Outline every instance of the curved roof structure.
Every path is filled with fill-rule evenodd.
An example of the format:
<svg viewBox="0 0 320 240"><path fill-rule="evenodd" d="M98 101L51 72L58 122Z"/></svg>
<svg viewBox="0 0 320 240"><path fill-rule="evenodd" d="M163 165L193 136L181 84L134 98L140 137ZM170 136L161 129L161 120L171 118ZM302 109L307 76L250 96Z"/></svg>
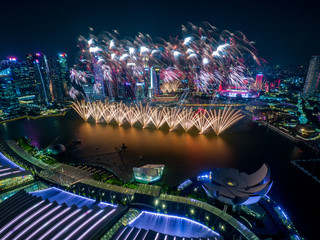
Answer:
<svg viewBox="0 0 320 240"><path fill-rule="evenodd" d="M230 204L237 204L246 205L255 203L259 201L270 189L272 185L272 182L270 178L270 171L269 167L265 164L263 164L260 169L250 175L244 172L240 172L239 170L230 168L218 168L214 170L210 173L209 181L203 183L203 187L209 196L217 199L223 202Z"/></svg>
<svg viewBox="0 0 320 240"><path fill-rule="evenodd" d="M7 179L10 179L16 177L20 177L24 176L31 175L31 171L28 171L16 164L10 160L4 155L0 152L0 191L3 187L6 188L5 184L3 184L2 180L6 180L10 181L8 182L12 181Z"/></svg>
<svg viewBox="0 0 320 240"><path fill-rule="evenodd" d="M80 196L55 188L51 188L30 193L22 190L0 204L0 239L4 240L19 239L30 240L37 239L45 240L72 239L76 240L99 238L101 234L111 227L127 210L128 208L104 203L98 203L91 199ZM219 240L224 238L209 228L199 223L189 219L176 216L147 212L143 212L126 226L120 227L115 234L113 234L112 239L134 239L138 240L153 239L157 236L161 239L191 239L198 240L202 239Z"/></svg>
<svg viewBox="0 0 320 240"><path fill-rule="evenodd" d="M126 226L122 225L118 230L112 237L110 240L119 240L117 239L127 240L131 239L136 240L156 240L154 239L161 240L213 240L224 239L216 236L214 237L195 237L191 238L185 237L181 237L167 234L163 234L163 233L151 230L143 229L145 228L140 228L132 227L128 225Z"/></svg>
<svg viewBox="0 0 320 240"><path fill-rule="evenodd" d="M165 235L169 235L181 237L187 237L191 238L198 237L220 237L220 235L209 228L199 223L189 219L181 217L163 214L148 212L143 211L140 215L131 222L129 224L130 227L134 227L140 229L153 230L151 231L159 232Z"/></svg>
<svg viewBox="0 0 320 240"><path fill-rule="evenodd" d="M104 208L108 206L117 207L116 205L108 204L109 203L99 202L97 203L95 200L85 197L70 193L54 187L30 193L34 196L35 196L43 198L41 199L46 199L51 202L55 201L59 204L63 204L64 202L67 206L71 207L69 206L75 205L80 208L85 206L90 207L99 206L97 207Z"/></svg>
<svg viewBox="0 0 320 240"><path fill-rule="evenodd" d="M4 240L19 239L29 240L34 239L48 240L67 239L81 240L82 239L91 239L102 230L113 224L114 219L121 215L124 208L108 205L102 208L96 205L91 207L85 206L79 207L75 205L68 206L67 204L55 201L51 202L49 200L29 194L22 190L5 201L0 204L0 239Z"/></svg>
<svg viewBox="0 0 320 240"><path fill-rule="evenodd" d="M19 168L22 172L22 170L26 170L25 169L16 164L10 160L3 154L0 151L0 165L5 166L9 166L11 168Z"/></svg>

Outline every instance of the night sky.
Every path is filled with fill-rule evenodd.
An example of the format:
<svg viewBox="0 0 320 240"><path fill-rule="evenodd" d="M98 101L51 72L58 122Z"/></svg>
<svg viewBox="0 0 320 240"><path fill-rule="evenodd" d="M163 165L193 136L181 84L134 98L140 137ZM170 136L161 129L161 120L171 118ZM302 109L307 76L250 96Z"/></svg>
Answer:
<svg viewBox="0 0 320 240"><path fill-rule="evenodd" d="M77 51L77 39L78 35L88 36L90 27L94 28L94 35L104 31L111 31L116 28L121 35L133 37L139 32L148 33L153 37L162 37L168 40L169 36L175 36L181 33L181 24L187 24L189 21L199 26L203 21L207 21L221 30L242 31L251 41L255 41L259 56L271 64L308 64L311 56L320 54L320 15L316 0L293 1L281 0L242 0L216 1L212 0L158 1L141 1L137 0L127 1L97 1L93 0L81 1L66 0L44 1L27 0L23 1L8 1L1 1L0 14L1 25L0 46L0 60L13 55L21 59L28 53L38 51L44 52L49 56L54 56L60 52L67 52L73 64Z"/></svg>

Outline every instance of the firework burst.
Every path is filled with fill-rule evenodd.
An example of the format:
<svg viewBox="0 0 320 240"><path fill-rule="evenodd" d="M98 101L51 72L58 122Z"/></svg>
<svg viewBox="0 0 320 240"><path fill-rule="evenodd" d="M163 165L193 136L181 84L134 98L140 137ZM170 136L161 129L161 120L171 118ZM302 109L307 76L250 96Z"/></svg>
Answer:
<svg viewBox="0 0 320 240"><path fill-rule="evenodd" d="M70 106L86 121L88 120L92 113L92 106L90 102L86 103L85 100L83 100L79 102L75 102Z"/></svg>
<svg viewBox="0 0 320 240"><path fill-rule="evenodd" d="M116 106L115 108L115 112L113 116L113 117L119 126L121 126L123 123L125 121L128 110L128 107L124 104L121 102L115 105Z"/></svg>
<svg viewBox="0 0 320 240"><path fill-rule="evenodd" d="M231 126L238 121L244 117L240 112L233 109L230 108L232 107L225 107L223 110L219 109L218 111L214 111L214 116L212 117L216 120L212 122L211 126L215 133L218 135Z"/></svg>
<svg viewBox="0 0 320 240"><path fill-rule="evenodd" d="M195 112L191 109L193 108L186 108L181 111L179 115L179 122L182 128L187 132L193 127L194 123L194 118Z"/></svg>
<svg viewBox="0 0 320 240"><path fill-rule="evenodd" d="M130 125L131 127L139 120L140 116L139 117L139 112L136 107L129 106L128 108L127 106L126 119Z"/></svg>
<svg viewBox="0 0 320 240"><path fill-rule="evenodd" d="M165 108L164 111L164 116L165 120L167 123L169 127L169 131L173 131L179 124L179 119L180 109L178 108Z"/></svg>
<svg viewBox="0 0 320 240"><path fill-rule="evenodd" d="M216 87L220 85L240 87L244 85L244 78L250 74L246 62L254 63L259 65L262 61L257 56L257 52L250 41L240 32L220 31L208 23L200 27L190 23L186 26L182 26L182 35L167 41L161 38L152 39L148 34L140 34L133 38L119 38L119 32L106 32L97 36L92 35L87 39L81 36L79 37L80 57L78 66L71 70L70 75L73 84L79 86L87 82L87 78L91 77L94 81L93 87L96 92L103 95L105 94L112 98L118 94L118 88L119 84L130 83L132 87L139 82L143 82L148 86L150 79L145 76L152 65L160 67L160 77L164 85L161 90L164 92L174 92L178 87L181 81L185 79L195 83L195 87L201 92L210 93ZM74 91L71 92L73 98L78 93ZM84 68L87 69L84 71L77 70Z"/></svg>
<svg viewBox="0 0 320 240"><path fill-rule="evenodd" d="M121 102L119 103L114 103L97 101L93 102L86 102L83 100L72 103L72 108L86 121L91 117L98 123L104 120L104 122L109 123L113 120L120 126L124 124L126 120L132 127L138 120L141 124L142 128L146 128L151 124L158 129L166 123L167 123L170 132L179 129L179 125L187 132L193 127L197 128L200 134L208 133L211 129L218 135L224 131L242 118L244 117L240 112L229 107L226 107L222 110L213 110L199 109L195 111L190 108L183 109L166 107L164 108L152 107L148 104L145 105L139 104L126 105Z"/></svg>
<svg viewBox="0 0 320 240"><path fill-rule="evenodd" d="M195 126L199 131L199 134L202 134L206 132L210 127L217 119L210 117L212 116L212 112L210 111L209 113L207 110L203 109L199 109L195 115L193 121L193 122Z"/></svg>
<svg viewBox="0 0 320 240"><path fill-rule="evenodd" d="M153 123L158 130L166 121L165 116L164 118L165 112L165 110L160 108L154 108L152 112L152 114L151 118Z"/></svg>
<svg viewBox="0 0 320 240"><path fill-rule="evenodd" d="M142 128L146 128L151 121L152 112L153 112L151 107L150 107L148 103L146 106L143 106L141 102L140 101L140 105L136 105L137 112L139 117L139 120L142 125Z"/></svg>

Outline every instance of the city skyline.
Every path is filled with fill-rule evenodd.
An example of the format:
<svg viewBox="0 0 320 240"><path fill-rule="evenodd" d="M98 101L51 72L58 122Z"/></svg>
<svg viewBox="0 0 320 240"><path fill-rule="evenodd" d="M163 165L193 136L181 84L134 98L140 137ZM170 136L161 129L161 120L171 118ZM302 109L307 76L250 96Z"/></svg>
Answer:
<svg viewBox="0 0 320 240"><path fill-rule="evenodd" d="M316 31L320 19L314 2L262 0L228 1L111 1L26 1L4 2L1 10L2 32L0 54L0 239L84 240L95 239L175 240L272 239L312 239L319 234L314 216L319 214L318 199L313 196L320 183L320 54L319 49L320 31Z"/></svg>
<svg viewBox="0 0 320 240"><path fill-rule="evenodd" d="M1 48L0 55L2 59L12 56L22 58L27 54L38 51L54 56L60 52L67 52L70 56L70 63L74 63L77 56L77 38L81 35L88 37L90 32L88 28L94 28L93 34L97 34L103 31L111 31L115 29L123 36L134 37L138 32L147 33L154 37L163 37L168 40L168 36L174 37L181 34L180 27L190 22L197 24L206 21L221 30L240 31L244 32L250 40L254 41L260 57L264 59L269 63L285 65L296 64L307 65L311 57L320 53L317 44L320 37L319 32L315 31L319 17L315 14L316 9L311 1L307 4L302 5L297 2L288 2L277 3L273 1L259 1L261 2L247 1L240 4L232 1L227 4L216 2L207 3L201 1L196 5L190 1L178 2L146 3L142 1L137 3L123 2L120 8L118 3L113 2L109 3L94 2L90 3L68 1L68 3L56 2L50 5L35 1L26 3L20 2L18 6L8 2L3 4L4 11L0 18L6 23L2 30L6 37L0 39Z"/></svg>

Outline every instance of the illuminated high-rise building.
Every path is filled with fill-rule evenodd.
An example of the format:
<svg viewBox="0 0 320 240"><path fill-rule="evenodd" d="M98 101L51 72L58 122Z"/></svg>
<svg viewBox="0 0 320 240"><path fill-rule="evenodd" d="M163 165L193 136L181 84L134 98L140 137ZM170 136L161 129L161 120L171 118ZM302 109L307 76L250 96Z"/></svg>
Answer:
<svg viewBox="0 0 320 240"><path fill-rule="evenodd" d="M19 107L17 95L17 89L13 82L11 69L9 68L8 68L1 71L0 72L0 117L5 117L9 115L14 115L15 112L18 111Z"/></svg>
<svg viewBox="0 0 320 240"><path fill-rule="evenodd" d="M156 66L155 67L151 67L150 74L151 88L153 89L153 93L159 94L160 92L160 68Z"/></svg>
<svg viewBox="0 0 320 240"><path fill-rule="evenodd" d="M69 88L71 83L70 82L70 77L68 65L67 59L67 55L66 53L62 53L58 55L59 71L59 78L61 82L62 80L63 91L64 97L67 97L68 95L68 88Z"/></svg>
<svg viewBox="0 0 320 240"><path fill-rule="evenodd" d="M64 92L63 79L61 79L60 65L58 60L55 58L51 58L47 60L48 62L48 69L49 87L51 98L51 102L63 102L65 93Z"/></svg>
<svg viewBox="0 0 320 240"><path fill-rule="evenodd" d="M29 72L30 85L33 89L33 95L35 95L35 101L38 105L47 104L46 97L45 99L46 94L44 90L45 84L44 86L43 81L40 80L43 79L41 72L41 67L39 66L40 62L39 59L36 59L36 55L28 54L26 58L26 60ZM39 55L41 54L36 54Z"/></svg>
<svg viewBox="0 0 320 240"><path fill-rule="evenodd" d="M65 97L69 94L67 92L70 85L69 71L67 61L67 53L62 53L58 55L58 58L47 58L45 54L41 53L35 53L34 58L35 74L37 79L41 86L40 89L40 95L41 103L46 105L50 105L55 102L63 102Z"/></svg>
<svg viewBox="0 0 320 240"><path fill-rule="evenodd" d="M49 106L52 101L52 98L50 90L50 85L52 85L50 77L50 71L49 67L48 60L45 54L41 53L36 53L34 56L35 61L34 62L36 75L41 86L39 91L42 105L43 104Z"/></svg>
<svg viewBox="0 0 320 240"><path fill-rule="evenodd" d="M263 75L264 74L260 73L256 75L256 86L262 86Z"/></svg>
<svg viewBox="0 0 320 240"><path fill-rule="evenodd" d="M306 97L310 97L314 95L317 90L318 84L319 84L320 72L320 56L313 56L310 61L309 67L303 90L303 96Z"/></svg>
<svg viewBox="0 0 320 240"><path fill-rule="evenodd" d="M34 95L36 94L35 89L35 87L30 78L30 75L28 66L26 62L22 61L16 61L15 63L10 66L12 72L12 76L15 84L18 89L18 96L20 97Z"/></svg>
<svg viewBox="0 0 320 240"><path fill-rule="evenodd" d="M42 53L36 53L34 54L28 54L25 61L21 61L14 57L9 57L8 59L0 61L0 71L6 69L10 69L10 76L12 79L20 106L27 107L43 107L52 105L52 103L63 103L65 99L68 95L67 91L70 86L69 71L67 61L67 54L63 53L58 55L58 58L48 58Z"/></svg>
<svg viewBox="0 0 320 240"><path fill-rule="evenodd" d="M14 57L10 57L6 60L1 61L0 65L2 69L6 69L10 68L11 72L11 76L15 87L20 106L32 106L30 107L39 106L39 102L40 103L38 98L39 94L39 90L37 80L32 62L33 62L33 55L27 55L26 61L22 61Z"/></svg>

